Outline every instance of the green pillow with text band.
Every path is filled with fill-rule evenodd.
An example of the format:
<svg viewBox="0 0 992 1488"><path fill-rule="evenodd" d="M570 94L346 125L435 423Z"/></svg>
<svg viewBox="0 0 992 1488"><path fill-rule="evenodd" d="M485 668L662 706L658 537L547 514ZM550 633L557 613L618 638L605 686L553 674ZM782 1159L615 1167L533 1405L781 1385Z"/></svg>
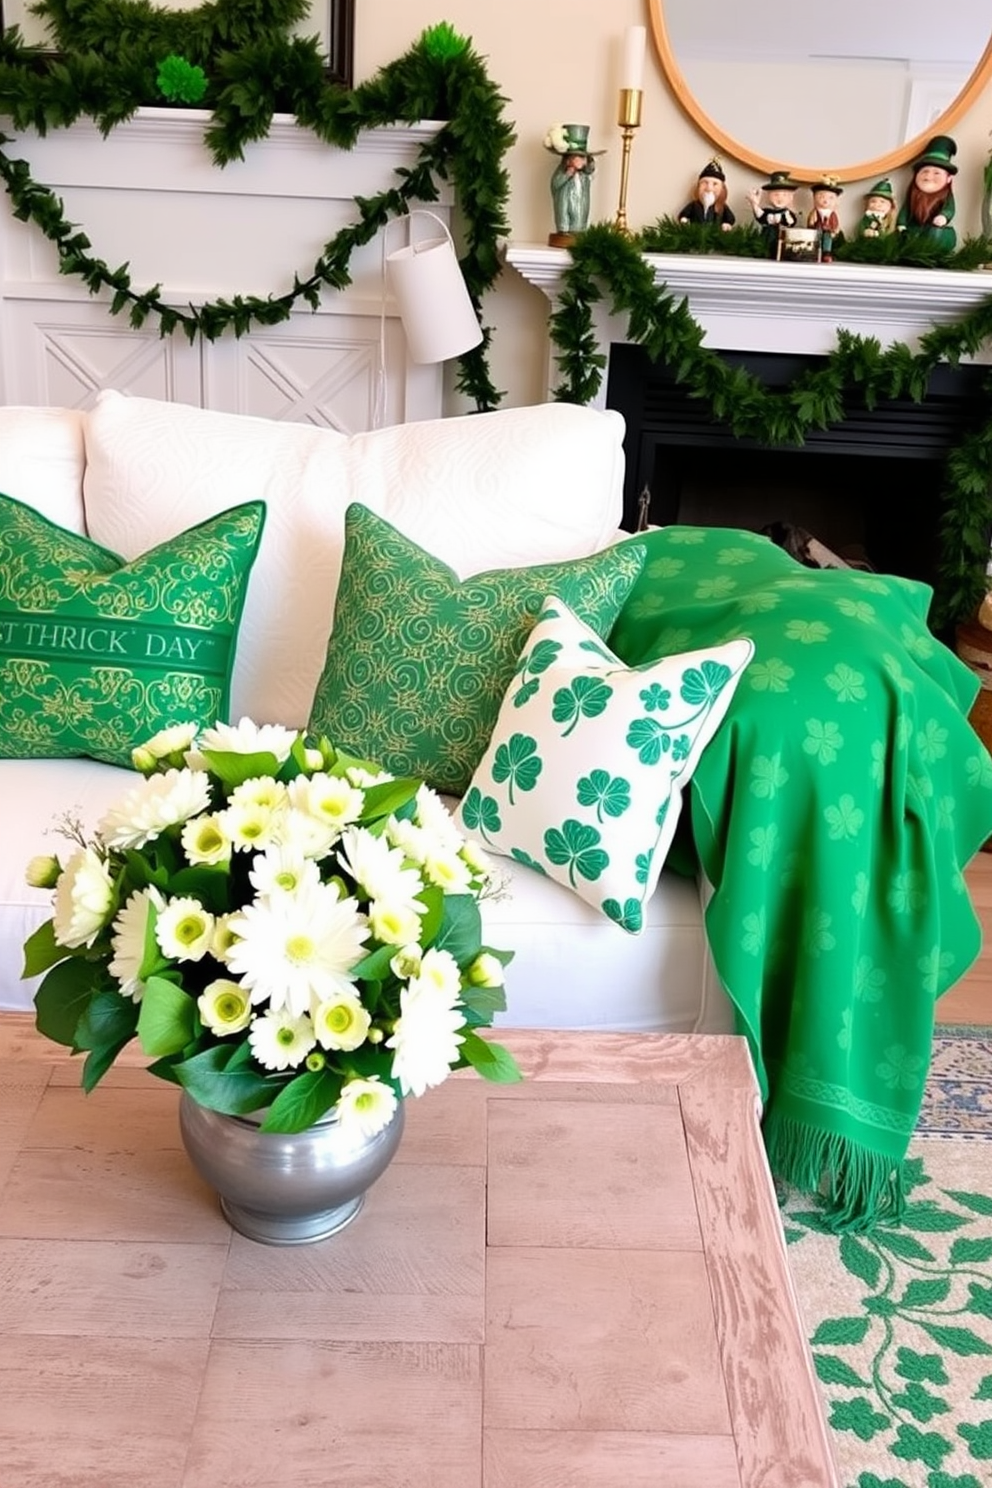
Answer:
<svg viewBox="0 0 992 1488"><path fill-rule="evenodd" d="M460 581L455 571L358 502L346 510L344 554L326 660L311 709L309 731L316 739L325 736L344 750L375 760L392 774L420 776L437 790L460 796L483 753L521 649L549 592L560 592L596 633L606 635L644 565L644 545L629 541L582 558L530 567L490 570Z"/></svg>
<svg viewBox="0 0 992 1488"><path fill-rule="evenodd" d="M265 522L265 503L254 501L219 514L129 561L54 523L15 499L0 495L0 758L66 758L83 756L130 767L132 746L172 723L226 721L236 641L251 569Z"/></svg>
<svg viewBox="0 0 992 1488"><path fill-rule="evenodd" d="M484 756L455 815L461 826L488 848L546 874L632 934L643 929L645 905L655 889L676 830L684 791L703 751L724 719L739 681L755 650L750 639L744 638L629 668L556 596L549 596L520 658Z"/></svg>

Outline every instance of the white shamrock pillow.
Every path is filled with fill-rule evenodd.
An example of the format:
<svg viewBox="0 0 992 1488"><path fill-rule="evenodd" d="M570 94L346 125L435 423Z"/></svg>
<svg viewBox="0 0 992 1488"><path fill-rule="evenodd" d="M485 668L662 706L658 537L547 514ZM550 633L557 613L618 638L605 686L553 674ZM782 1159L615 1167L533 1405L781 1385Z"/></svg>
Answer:
<svg viewBox="0 0 992 1488"><path fill-rule="evenodd" d="M546 600L504 699L487 749L456 812L462 826L493 850L545 873L633 934L642 929L644 905L653 893L676 829L682 793L708 741L714 736L755 648L749 638L742 638L633 668L625 666L563 602L552 596Z"/></svg>

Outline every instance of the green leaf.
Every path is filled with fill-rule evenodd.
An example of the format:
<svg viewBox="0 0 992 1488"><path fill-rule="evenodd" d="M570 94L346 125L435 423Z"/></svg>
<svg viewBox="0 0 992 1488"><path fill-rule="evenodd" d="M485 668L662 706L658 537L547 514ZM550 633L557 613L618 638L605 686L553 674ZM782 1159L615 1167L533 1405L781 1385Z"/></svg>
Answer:
<svg viewBox="0 0 992 1488"><path fill-rule="evenodd" d="M139 1006L116 990L102 989L92 996L77 1025L76 1034L76 1047L81 1050L98 1051L113 1044L118 1052L134 1037L138 1019Z"/></svg>
<svg viewBox="0 0 992 1488"><path fill-rule="evenodd" d="M932 1233L945 1233L960 1227L970 1222L965 1217L928 1203L906 1204L902 1217L902 1223L913 1230Z"/></svg>
<svg viewBox="0 0 992 1488"><path fill-rule="evenodd" d="M415 798L422 781L415 778L398 778L394 780L363 788L365 797L361 818L363 824L373 820L398 814Z"/></svg>
<svg viewBox="0 0 992 1488"><path fill-rule="evenodd" d="M984 1194L949 1189L944 1191L947 1196L962 1206L976 1213L987 1216L992 1215L992 1197Z"/></svg>
<svg viewBox="0 0 992 1488"><path fill-rule="evenodd" d="M576 874L590 882L598 879L609 864L609 855L597 845L601 842L601 834L593 827L570 818L564 821L560 829L553 828L544 832L544 849L549 861L558 866L568 866L569 879L574 888Z"/></svg>
<svg viewBox="0 0 992 1488"><path fill-rule="evenodd" d="M274 776L279 773L280 765L278 759L271 751L261 751L254 753L243 753L203 749L202 754L212 773L230 790L249 779L265 776Z"/></svg>
<svg viewBox="0 0 992 1488"><path fill-rule="evenodd" d="M24 961L21 975L23 979L40 975L59 962L73 955L73 951L57 943L54 936L54 921L50 919L41 924L28 938L24 946Z"/></svg>
<svg viewBox="0 0 992 1488"><path fill-rule="evenodd" d="M954 1240L949 1253L949 1261L952 1266L986 1262L992 1259L992 1238L976 1239L970 1239L963 1237L959 1237Z"/></svg>
<svg viewBox="0 0 992 1488"><path fill-rule="evenodd" d="M839 1251L841 1260L846 1269L873 1290L877 1285L881 1270L881 1263L876 1252L863 1242L852 1235L846 1234L841 1236Z"/></svg>
<svg viewBox="0 0 992 1488"><path fill-rule="evenodd" d="M199 1028L199 1022L195 1000L173 982L160 977L151 977L145 984L137 1025L138 1037L145 1055L161 1057L181 1053L195 1038Z"/></svg>
<svg viewBox="0 0 992 1488"><path fill-rule="evenodd" d="M495 1083L514 1083L524 1078L515 1059L509 1051L497 1043L484 1040L474 1033L468 1032L459 1050L461 1058L470 1065L484 1078Z"/></svg>
<svg viewBox="0 0 992 1488"><path fill-rule="evenodd" d="M55 1042L75 1049L75 1030L89 1002L100 971L97 963L78 958L71 958L57 964L47 972L35 995L36 1026L41 1033Z"/></svg>
<svg viewBox="0 0 992 1488"><path fill-rule="evenodd" d="M866 1388L870 1388L870 1382L862 1378L843 1360L832 1354L824 1354L813 1352L813 1361L817 1376L822 1383Z"/></svg>
<svg viewBox="0 0 992 1488"><path fill-rule="evenodd" d="M921 1319L919 1324L937 1344L959 1356L992 1356L992 1346L970 1329L940 1325Z"/></svg>
<svg viewBox="0 0 992 1488"><path fill-rule="evenodd" d="M445 895L443 903L443 911L441 927L433 943L436 948L447 950L454 958L460 968L464 968L478 955L482 940L482 929L481 916L477 900L472 895Z"/></svg>
<svg viewBox="0 0 992 1488"><path fill-rule="evenodd" d="M912 1236L879 1226L876 1230L873 1238L880 1249L886 1249L899 1258L905 1260L934 1261L934 1254Z"/></svg>
<svg viewBox="0 0 992 1488"><path fill-rule="evenodd" d="M302 1073L289 1081L275 1097L261 1125L261 1131L272 1133L291 1133L303 1131L310 1127L336 1103L342 1088L342 1077L325 1068L319 1071Z"/></svg>
<svg viewBox="0 0 992 1488"><path fill-rule="evenodd" d="M202 1106L227 1114L244 1114L261 1109L270 1104L285 1081L269 1076L264 1076L249 1068L225 1068L234 1050L221 1046L212 1046L173 1066L175 1080Z"/></svg>
<svg viewBox="0 0 992 1488"><path fill-rule="evenodd" d="M831 1319L827 1319L820 1323L810 1341L812 1345L848 1345L862 1343L870 1324L869 1318L863 1315Z"/></svg>
<svg viewBox="0 0 992 1488"><path fill-rule="evenodd" d="M910 1281L897 1305L905 1309L924 1308L931 1307L945 1300L950 1293L951 1287L950 1277L941 1276L925 1279L915 1279Z"/></svg>
<svg viewBox="0 0 992 1488"><path fill-rule="evenodd" d="M566 738L574 729L582 717L591 718L601 715L605 710L614 691L608 684L593 677L578 676L569 686L554 691L552 702L552 717L555 722L567 724L561 736Z"/></svg>
<svg viewBox="0 0 992 1488"><path fill-rule="evenodd" d="M461 992L460 999L467 1012L471 1012L478 1021L488 1026L497 1012L505 1011L507 1006L505 987L466 987Z"/></svg>

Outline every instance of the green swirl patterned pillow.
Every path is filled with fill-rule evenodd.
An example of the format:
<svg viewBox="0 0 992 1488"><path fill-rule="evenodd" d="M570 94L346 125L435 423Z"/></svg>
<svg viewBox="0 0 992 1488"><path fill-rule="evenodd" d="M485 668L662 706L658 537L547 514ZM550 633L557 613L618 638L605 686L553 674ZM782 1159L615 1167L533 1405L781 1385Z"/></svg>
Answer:
<svg viewBox="0 0 992 1488"><path fill-rule="evenodd" d="M327 656L311 710L309 729L316 738L325 735L342 748L376 760L393 773L421 776L437 790L461 795L482 755L522 647L548 592L560 593L596 634L607 635L644 562L644 544L627 542L582 559L513 569L491 570L460 582L455 572L361 504L353 503L347 509L343 564Z"/></svg>
<svg viewBox="0 0 992 1488"><path fill-rule="evenodd" d="M642 930L645 905L655 889L678 823L682 792L724 716L755 647L744 637L629 669L554 595L547 601L520 658L483 758L455 815L461 826L491 849L546 874L633 934Z"/></svg>
<svg viewBox="0 0 992 1488"><path fill-rule="evenodd" d="M176 721L210 723L227 717L235 644L251 567L259 545L265 517L265 503L253 502L228 510L128 562L86 538L53 524L29 506L0 495L0 758L88 757L129 767L132 745Z"/></svg>

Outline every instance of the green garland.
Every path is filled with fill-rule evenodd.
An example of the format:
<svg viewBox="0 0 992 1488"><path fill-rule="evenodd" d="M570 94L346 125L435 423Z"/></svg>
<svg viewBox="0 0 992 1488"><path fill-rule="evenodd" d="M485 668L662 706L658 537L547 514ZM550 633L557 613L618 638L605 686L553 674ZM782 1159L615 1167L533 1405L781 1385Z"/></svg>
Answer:
<svg viewBox="0 0 992 1488"><path fill-rule="evenodd" d="M288 111L327 144L350 150L364 129L434 117L446 121L435 137L421 145L415 165L397 172L400 184L371 198L356 198L358 218L328 241L308 275L294 274L291 290L265 297L237 296L183 309L162 301L158 284L142 292L133 287L126 265L113 269L92 254L89 237L65 217L61 199L33 180L28 164L0 150L0 172L16 219L32 222L56 247L61 272L81 278L91 293L110 292L110 314L126 311L135 329L156 316L161 336L181 329L192 343L198 335L213 341L230 328L236 336L285 321L301 302L316 309L322 292L348 286L351 254L418 202L438 200L438 181L453 181L464 226L465 250L460 262L472 302L481 321L481 297L500 274L499 239L507 233L508 180L502 161L515 136L503 113L504 101L469 43L445 23L427 30L407 54L352 91L326 80L317 41L287 38L282 31L306 13L306 0L220 0L188 12L161 11L143 0L45 0L35 10L47 17L61 54L55 61L23 45L15 27L0 38L0 113L41 134L91 116L105 134L155 97L160 69L179 55L205 75L204 105L214 110L204 138L218 166L242 156L245 144L268 134L275 111ZM484 324L481 344L460 358L456 387L482 410L496 408L503 395L492 385L487 358L492 331ZM11 141L0 133L0 148Z"/></svg>
<svg viewBox="0 0 992 1488"><path fill-rule="evenodd" d="M465 250L460 262L480 322L482 296L500 275L499 239L508 233L505 156L515 137L500 96L473 47L446 23L429 28L406 54L353 91L327 80L318 41L287 34L307 12L307 0L213 0L189 11L164 11L147 0L40 0L32 9L46 20L58 56L25 46L16 26L0 35L0 114L41 134L89 116L105 135L147 102L185 102L195 90L211 114L204 141L218 167L243 157L245 146L268 135L275 112L288 113L328 145L350 150L364 129L431 118L447 121L391 190L356 200L358 219L326 243L314 267L280 295L233 297L183 309L162 301L158 286L138 292L124 266L112 270L94 255L85 233L65 218L62 202L1 148L11 140L0 133L0 172L16 218L34 223L56 248L61 272L81 278L91 293L110 292L110 313L126 312L136 329L155 316L162 336L181 329L191 341L285 321L300 303L317 308L322 292L348 286L350 255L416 202L437 200L439 180L454 183L464 224ZM635 240L607 226L594 226L577 239L550 330L562 379L557 399L588 403L599 389L605 365L593 331L592 306L607 293L615 313L627 316L627 338L675 369L678 379L736 433L768 444L801 445L809 429L843 421L845 399L924 398L932 368L976 352L992 333L992 298L953 325L935 328L922 339L919 352L842 332L823 368L801 374L789 388L773 392L702 345L703 333L685 304L657 287L642 252L717 252L764 257L761 235L745 227L723 234L661 218ZM992 414L984 427L966 438L947 461L942 497L941 550L933 621L938 627L970 615L984 591L991 516ZM992 257L989 239L979 237L951 255L928 253L919 243L849 244L841 252L853 261L972 268ZM481 345L460 359L456 388L484 411L503 398L491 381L488 358L492 330L485 326Z"/></svg>
<svg viewBox="0 0 992 1488"><path fill-rule="evenodd" d="M820 368L799 374L788 389L770 390L743 368L733 368L718 353L703 346L703 332L683 301L655 285L653 269L642 256L643 244L608 225L596 225L577 237L550 328L562 381L555 393L557 400L586 403L600 390L606 359L596 348L592 309L607 293L612 314L626 317L627 339L642 345L650 358L667 364L691 396L705 401L715 419L729 426L735 435L774 445L803 445L808 431L844 421L846 400L858 399L870 409L886 398L924 399L931 371L940 363L958 364L962 356L975 354L992 334L992 298L986 299L954 325L936 327L922 337L917 353L901 342L883 349L878 340L839 330L837 346ZM932 623L937 629L971 615L985 591L992 515L992 412L983 427L965 437L947 460L942 492L941 543ZM992 405L992 372L986 382Z"/></svg>

